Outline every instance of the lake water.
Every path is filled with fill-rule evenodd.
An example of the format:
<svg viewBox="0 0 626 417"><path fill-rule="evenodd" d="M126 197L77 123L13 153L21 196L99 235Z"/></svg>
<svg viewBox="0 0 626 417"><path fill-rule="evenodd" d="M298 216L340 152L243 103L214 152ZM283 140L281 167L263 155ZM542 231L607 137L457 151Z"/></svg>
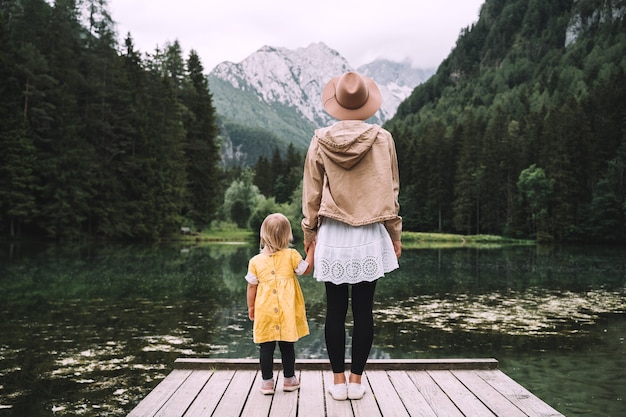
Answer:
<svg viewBox="0 0 626 417"><path fill-rule="evenodd" d="M256 251L254 245L154 246L45 246L0 244L0 417L77 416L125 416L170 371L177 357L257 358L257 349L251 339L251 322L247 319L245 274L248 260ZM624 383L626 379L626 250L622 247L546 247L525 246L501 248L404 249L399 269L378 282L375 306L376 334L371 358L497 358L503 371L566 416L626 416ZM323 335L324 299L323 285L306 276L300 279L306 301L311 334L295 344L299 358L326 358Z"/></svg>

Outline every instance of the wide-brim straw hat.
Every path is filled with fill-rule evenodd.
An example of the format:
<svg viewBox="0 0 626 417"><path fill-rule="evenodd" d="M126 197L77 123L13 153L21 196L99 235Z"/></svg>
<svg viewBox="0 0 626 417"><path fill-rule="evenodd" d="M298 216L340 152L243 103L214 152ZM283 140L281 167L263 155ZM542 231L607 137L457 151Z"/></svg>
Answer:
<svg viewBox="0 0 626 417"><path fill-rule="evenodd" d="M382 100L380 89L373 80L358 73L351 71L339 76L332 78L325 86L322 93L322 100L325 111L332 116L340 120L365 120L374 115L380 107Z"/></svg>

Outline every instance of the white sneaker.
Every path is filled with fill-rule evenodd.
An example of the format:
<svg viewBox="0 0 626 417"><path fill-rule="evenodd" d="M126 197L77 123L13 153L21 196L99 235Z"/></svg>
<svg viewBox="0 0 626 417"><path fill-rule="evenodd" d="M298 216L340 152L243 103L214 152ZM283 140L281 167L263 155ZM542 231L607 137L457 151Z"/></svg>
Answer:
<svg viewBox="0 0 626 417"><path fill-rule="evenodd" d="M349 383L347 389L347 394L348 398L352 400L356 400L361 399L364 395L366 390L364 385L357 383Z"/></svg>
<svg viewBox="0 0 626 417"><path fill-rule="evenodd" d="M348 397L348 390L346 384L334 384L330 386L328 390L332 398L339 401L346 400Z"/></svg>

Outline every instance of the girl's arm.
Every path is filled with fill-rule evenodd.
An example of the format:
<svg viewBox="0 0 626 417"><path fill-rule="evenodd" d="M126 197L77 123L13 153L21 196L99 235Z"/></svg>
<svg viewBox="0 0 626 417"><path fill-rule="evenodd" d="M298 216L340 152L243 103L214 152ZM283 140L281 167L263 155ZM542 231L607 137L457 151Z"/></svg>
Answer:
<svg viewBox="0 0 626 417"><path fill-rule="evenodd" d="M249 319L254 321L255 317L255 302L257 290L257 285L251 284L249 282L247 289L247 302Z"/></svg>
<svg viewBox="0 0 626 417"><path fill-rule="evenodd" d="M305 260L308 264L308 266L306 270L305 270L303 274L309 274L312 272L314 265L314 255L315 247L316 243L314 238L314 240L312 240L308 246L307 251L306 259Z"/></svg>

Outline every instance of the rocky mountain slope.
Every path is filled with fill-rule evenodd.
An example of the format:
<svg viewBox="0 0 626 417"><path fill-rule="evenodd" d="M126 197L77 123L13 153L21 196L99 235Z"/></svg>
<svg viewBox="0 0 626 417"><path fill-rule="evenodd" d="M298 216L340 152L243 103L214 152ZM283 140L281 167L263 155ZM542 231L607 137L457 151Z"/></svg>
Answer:
<svg viewBox="0 0 626 417"><path fill-rule="evenodd" d="M299 150L305 149L315 128L327 125L335 121L323 110L320 96L322 88L329 79L344 72L354 69L343 56L323 43L314 43L305 48L290 50L286 48L264 46L240 63L224 62L215 67L209 75L209 82L214 104L223 124L223 152L225 161L247 164L254 162L259 154L268 154L276 146L282 149L291 143ZM434 69L416 69L408 62L393 62L385 60L377 60L355 69L372 78L378 83L383 95L383 103L379 112L369 120L380 124L393 116L399 104L421 83L434 73ZM262 137L273 137L275 143L263 146L250 143L250 129L262 131ZM238 135L243 129L248 134Z"/></svg>

